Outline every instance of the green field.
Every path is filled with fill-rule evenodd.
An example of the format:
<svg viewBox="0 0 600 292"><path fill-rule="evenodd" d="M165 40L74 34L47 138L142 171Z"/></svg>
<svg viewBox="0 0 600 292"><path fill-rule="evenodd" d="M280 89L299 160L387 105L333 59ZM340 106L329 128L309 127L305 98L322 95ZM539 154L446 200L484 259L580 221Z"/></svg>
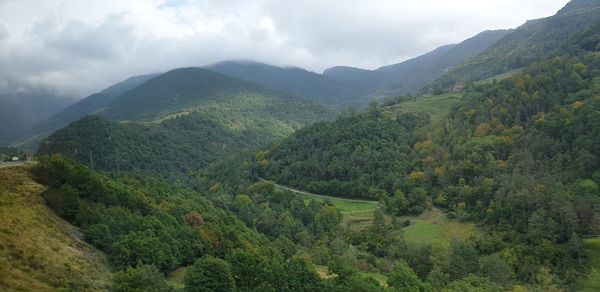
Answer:
<svg viewBox="0 0 600 292"><path fill-rule="evenodd" d="M436 208L431 209L418 216L405 216L398 218L401 220L410 220L410 225L404 228L404 235L406 240L419 243L432 243L439 240L465 239L476 233L476 226L472 223L464 223L454 220L448 219L442 211Z"/></svg>
<svg viewBox="0 0 600 292"><path fill-rule="evenodd" d="M404 228L404 235L407 240L420 243L432 243L440 239L447 240L459 239L460 240L465 239L476 233L476 226L472 223L465 223L448 219L440 209L434 208L416 216L404 216L397 218L401 221L410 220L410 225ZM377 201L356 200L313 194L307 192L296 190L276 184L275 189L281 191L292 191L299 195L303 196L306 203L313 198L319 202L330 201L343 215L343 225L347 228L355 230L365 228L372 224L375 209L379 207ZM385 214L387 222L392 221L389 216Z"/></svg>
<svg viewBox="0 0 600 292"><path fill-rule="evenodd" d="M377 208L377 202L365 202L347 201L334 197L326 197L328 198L305 195L304 196L305 203L312 199L316 200L318 202L323 202L328 201L339 210L344 214L350 214L357 217L372 217L375 208Z"/></svg>
<svg viewBox="0 0 600 292"><path fill-rule="evenodd" d="M430 115L432 122L436 123L441 121L449 113L451 108L461 100L463 94L457 93L451 93L447 94L427 96L413 100L400 103L389 107L390 112L397 113L416 113L423 112Z"/></svg>
<svg viewBox="0 0 600 292"><path fill-rule="evenodd" d="M297 190L276 184L275 186L276 190L283 191L290 191L302 196L306 204L311 200L315 200L318 202L322 202L329 201L343 214L343 225L348 228L355 229L359 229L367 227L371 225L374 214L374 210L378 208L378 201L357 200L340 198L331 196L319 195Z"/></svg>
<svg viewBox="0 0 600 292"><path fill-rule="evenodd" d="M587 279L586 279L584 283L584 287L583 291L600 291L600 238L592 238L584 240L586 250L590 258L591 272Z"/></svg>
<svg viewBox="0 0 600 292"><path fill-rule="evenodd" d="M309 193L304 191L294 189L280 185L275 184L275 190L292 192L301 196L303 196L305 202L308 203L312 199L318 202L323 202L328 201L339 210L343 214L350 214L354 216L361 217L372 217L374 209L378 207L378 201L359 200L340 198L336 197L316 194Z"/></svg>

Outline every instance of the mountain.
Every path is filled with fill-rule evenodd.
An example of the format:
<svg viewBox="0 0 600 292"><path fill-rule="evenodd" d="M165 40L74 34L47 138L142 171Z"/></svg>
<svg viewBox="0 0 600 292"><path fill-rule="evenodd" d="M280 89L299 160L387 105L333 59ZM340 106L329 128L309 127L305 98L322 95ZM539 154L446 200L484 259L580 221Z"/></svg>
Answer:
<svg viewBox="0 0 600 292"><path fill-rule="evenodd" d="M368 79L372 72L371 70L363 69L354 67L346 66L335 66L324 70L323 75L334 79L346 82L354 82L358 81L361 82Z"/></svg>
<svg viewBox="0 0 600 292"><path fill-rule="evenodd" d="M131 77L119 83L113 85L97 93L95 93L83 99L54 115L32 127L23 133L13 144L17 145L23 148L30 149L35 149L41 140L49 135L56 130L65 127L71 122L91 113L109 104L114 98L156 76L158 74L150 74Z"/></svg>
<svg viewBox="0 0 600 292"><path fill-rule="evenodd" d="M156 175L177 176L189 173L228 155L241 153L243 149L257 147L263 143L287 136L295 130L313 122L329 118L332 112L318 105L294 96L276 92L246 81L233 78L203 68L184 68L173 70L157 76L117 97L105 107L95 112L99 116L85 117L52 134L41 143L39 154L62 153L99 169L134 171Z"/></svg>
<svg viewBox="0 0 600 292"><path fill-rule="evenodd" d="M437 82L445 86L449 86L457 82L481 80L527 66L537 61L542 60L551 56L567 52L588 51L598 51L600 47L600 0L574 0L569 3L555 15L550 17L529 21L503 37L478 56L451 70L443 76L441 76Z"/></svg>
<svg viewBox="0 0 600 292"><path fill-rule="evenodd" d="M58 96L53 93L41 90L28 90L23 92L19 92L12 94L4 94L0 93L0 145L7 145L22 134L29 128L44 120L68 106L74 101Z"/></svg>
<svg viewBox="0 0 600 292"><path fill-rule="evenodd" d="M349 82L368 88L372 94L379 95L395 95L405 93L417 92L432 81L454 67L459 65L483 51L507 34L511 30L496 30L483 32L458 44L446 45L420 56L400 63L386 66L371 71L357 68L337 66L324 71L324 75L342 81Z"/></svg>
<svg viewBox="0 0 600 292"><path fill-rule="evenodd" d="M591 52L582 54L568 54L540 61L500 81L478 85L466 90L441 123L423 123L418 116L397 113L406 101L394 105L370 106L365 112L344 115L333 121L318 123L300 130L289 137L259 151L253 164L257 176L318 194L348 197L378 198L382 209L396 219L437 207L445 210L450 218L475 222L484 229L486 239L473 241L474 246L483 242L499 244L497 249L475 248L472 252L474 268L456 269L455 263L418 272L422 267L417 261L409 264L425 280L438 268L458 279L473 272L483 275L491 270L478 270L489 255L486 251L494 250L501 254L507 250L515 251L515 265L505 265L504 275L511 275L509 280L491 277L496 284L531 283L535 274L543 273L559 281L549 283L541 290L551 290L557 287L579 290L577 277L586 277L589 272L586 260L578 260L584 253L581 237L600 237L600 87L597 80L600 75L600 54ZM578 276L571 278L571 271L581 271ZM412 256L402 255L408 261Z"/></svg>
<svg viewBox="0 0 600 292"><path fill-rule="evenodd" d="M99 115L115 120L150 120L171 114L199 108L205 109L229 103L230 108L222 110L232 111L228 114L242 114L241 109L248 110L267 110L273 106L279 106L283 103L287 103L310 107L316 109L320 107L297 97L270 90L250 82L220 74L210 70L199 68L183 68L173 70L158 76L129 91L115 99L106 107L98 111ZM280 115L282 112L273 112L272 115ZM283 113L289 113L289 109Z"/></svg>
<svg viewBox="0 0 600 292"><path fill-rule="evenodd" d="M13 175L14 167L0 169L0 240L0 290L51 290L7 285L42 274L45 281L54 281L58 290L94 290L93 282L83 287L80 274L100 280L98 290L142 291L597 291L600 230L600 57L596 26L573 26L568 38L556 52L499 78L470 83L460 92L429 96L413 94L384 99L384 103L373 103L363 110L347 110L331 121L326 109L303 99L201 68L182 68L162 74L119 96L104 107L49 136L41 146L41 155L28 173ZM114 273L112 287L106 287L105 277L78 268L90 258L69 258L61 242L80 236L76 229L44 229L53 220L64 220L81 230L84 240L105 254ZM399 68L384 68L398 75L399 69L438 61L458 46L446 46ZM593 9L591 1L574 1L559 13L565 15ZM366 73L353 68L334 68L331 72L344 79ZM45 215L50 211L40 207L42 200L59 218ZM527 23L532 28L545 23L540 20ZM438 63L440 69L455 61Z"/></svg>
<svg viewBox="0 0 600 292"><path fill-rule="evenodd" d="M355 85L341 81L296 67L286 67L284 68L261 63L246 61L225 61L208 66L207 68L214 71L233 77L238 78L256 83L267 88L296 95L317 102L329 105L337 106L361 103L359 99L364 93Z"/></svg>

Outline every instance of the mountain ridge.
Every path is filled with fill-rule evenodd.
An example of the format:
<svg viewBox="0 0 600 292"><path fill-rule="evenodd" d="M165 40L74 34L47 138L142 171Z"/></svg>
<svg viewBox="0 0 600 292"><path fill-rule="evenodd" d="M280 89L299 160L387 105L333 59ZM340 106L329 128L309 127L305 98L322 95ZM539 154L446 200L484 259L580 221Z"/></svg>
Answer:
<svg viewBox="0 0 600 292"><path fill-rule="evenodd" d="M537 61L559 54L570 52L597 50L600 43L600 35L597 31L600 27L600 0L575 0L570 2L562 9L552 16L529 21L510 32L480 54L439 77L434 83L447 87L457 83L472 82L488 78L517 69L525 67ZM580 38L579 42L574 40L575 36Z"/></svg>
<svg viewBox="0 0 600 292"><path fill-rule="evenodd" d="M356 99L360 97L360 90L356 86L298 67L292 66L280 67L253 61L240 61L230 60L216 63L205 67L211 70L233 77L256 83L267 88L299 96L317 102L335 106L356 103Z"/></svg>
<svg viewBox="0 0 600 292"><path fill-rule="evenodd" d="M358 68L339 66L333 67L325 70L324 75L329 76L333 78L339 76L340 80L344 80L348 82L355 82L367 87L374 95L394 95L417 92L424 88L427 84L443 74L449 69L462 63L475 56L486 49L512 30L486 30L457 44L444 45L424 54L400 63L388 65L372 70L366 70Z"/></svg>

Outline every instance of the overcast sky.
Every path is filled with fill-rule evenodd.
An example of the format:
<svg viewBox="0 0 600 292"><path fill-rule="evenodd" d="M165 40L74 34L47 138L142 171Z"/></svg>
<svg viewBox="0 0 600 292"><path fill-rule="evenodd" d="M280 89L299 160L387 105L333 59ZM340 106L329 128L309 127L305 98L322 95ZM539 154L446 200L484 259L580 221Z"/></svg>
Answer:
<svg viewBox="0 0 600 292"><path fill-rule="evenodd" d="M73 98L81 98L132 75L163 71L182 66L198 66L228 59L248 59L279 65L294 65L318 72L335 65L348 65L372 69L384 65L398 62L420 55L441 45L459 42L484 30L514 28L528 20L552 15L566 4L568 0L370 0L256 0L144 0L134 1L112 0L0 0L0 90L15 90L15 83L49 87Z"/></svg>

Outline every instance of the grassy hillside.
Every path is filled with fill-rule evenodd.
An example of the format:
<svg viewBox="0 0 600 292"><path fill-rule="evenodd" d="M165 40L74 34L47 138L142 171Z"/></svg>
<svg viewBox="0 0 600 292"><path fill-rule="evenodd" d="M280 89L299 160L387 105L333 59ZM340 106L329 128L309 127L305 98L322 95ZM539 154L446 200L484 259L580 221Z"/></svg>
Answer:
<svg viewBox="0 0 600 292"><path fill-rule="evenodd" d="M44 204L41 194L46 188L34 181L29 173L29 167L12 167L0 169L0 239L0 290L9 291L42 291L57 290L92 291L105 290L109 288L112 276L105 256L90 245L82 241L82 235L79 230L60 218Z"/></svg>
<svg viewBox="0 0 600 292"><path fill-rule="evenodd" d="M600 43L600 1L574 0L555 15L550 17L529 21L508 34L479 55L447 73L436 81L446 86L459 82L472 82L484 79L520 68L525 67L533 63L566 51L575 52L582 51L597 51Z"/></svg>

